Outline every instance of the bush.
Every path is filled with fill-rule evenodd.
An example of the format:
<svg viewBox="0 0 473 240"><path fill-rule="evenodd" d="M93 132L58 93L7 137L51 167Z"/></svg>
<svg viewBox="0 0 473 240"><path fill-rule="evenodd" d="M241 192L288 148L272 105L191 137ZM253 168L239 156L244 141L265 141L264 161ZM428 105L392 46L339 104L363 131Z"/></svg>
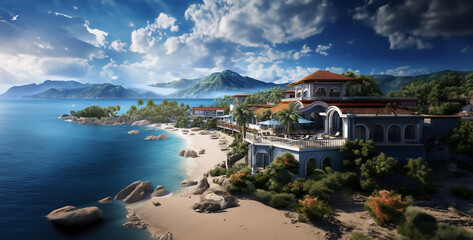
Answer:
<svg viewBox="0 0 473 240"><path fill-rule="evenodd" d="M396 168L398 164L397 160L391 157L386 156L384 153L381 153L377 156L367 160L364 164L362 164L360 168L360 172L362 179L360 182L362 190L371 191L378 188L378 183L373 179L376 177L384 177L392 173Z"/></svg>
<svg viewBox="0 0 473 240"><path fill-rule="evenodd" d="M266 172L270 179L268 186L268 189L272 191L280 192L284 186L286 186L288 183L292 181L293 176L292 175L287 169L284 165L275 163L276 162L272 162L266 169Z"/></svg>
<svg viewBox="0 0 473 240"><path fill-rule="evenodd" d="M251 170L247 168L243 168L245 169L241 169L235 173L230 175L228 180L230 184L227 188L227 191L232 192L236 192L251 193L255 191L256 189L253 183L254 181L254 176L250 174Z"/></svg>
<svg viewBox="0 0 473 240"><path fill-rule="evenodd" d="M350 240L372 240L372 238L366 237L363 233L359 232L353 232L350 236Z"/></svg>
<svg viewBox="0 0 473 240"><path fill-rule="evenodd" d="M297 179L296 181L289 183L282 189L286 192L294 194L298 199L304 195L304 183L301 179Z"/></svg>
<svg viewBox="0 0 473 240"><path fill-rule="evenodd" d="M454 193L457 196L463 198L470 199L472 197L473 193L472 191L462 186L458 186L456 187L452 187L450 190L450 192Z"/></svg>
<svg viewBox="0 0 473 240"><path fill-rule="evenodd" d="M357 169L368 160L376 156L376 151L374 147L374 144L372 140L367 141L360 139L353 140L347 140L340 148L340 152L346 153L347 157L346 159L343 159L343 165L345 169L353 171Z"/></svg>
<svg viewBox="0 0 473 240"><path fill-rule="evenodd" d="M428 165L428 163L422 158L420 157L416 159L409 158L407 163L404 168L407 170L407 175L413 179L420 183L420 189L421 193L431 192L435 191L435 187L432 183L433 171Z"/></svg>
<svg viewBox="0 0 473 240"><path fill-rule="evenodd" d="M322 201L317 198L311 198L311 197L307 195L305 199L300 201L299 202L301 211L312 221L315 221L321 219L327 214L331 213L332 211L329 205L326 203Z"/></svg>
<svg viewBox="0 0 473 240"><path fill-rule="evenodd" d="M452 240L469 239L473 239L473 234L470 233L460 228L454 227L444 223L438 223L436 219L432 216L428 214L423 212L419 209L415 207L408 207L404 215L405 217L398 227L398 233L402 236L409 239L424 240Z"/></svg>
<svg viewBox="0 0 473 240"><path fill-rule="evenodd" d="M276 193L271 195L271 200L269 201L269 205L275 208L281 208L292 207L297 203L296 198L293 194L285 193Z"/></svg>
<svg viewBox="0 0 473 240"><path fill-rule="evenodd" d="M307 222L307 219L305 215L300 213L298 215L298 222L305 223Z"/></svg>
<svg viewBox="0 0 473 240"><path fill-rule="evenodd" d="M402 214L411 203L409 200L402 200L402 196L393 192L394 191L380 190L382 191L376 192L369 197L365 204L365 209L370 213L371 217L375 220L378 225L384 225L388 223L397 223L401 220L403 216Z"/></svg>
<svg viewBox="0 0 473 240"><path fill-rule="evenodd" d="M108 115L108 110L99 106L95 105L91 106L90 106L78 111L77 114L78 117L83 117L96 118L100 119L103 117L107 117Z"/></svg>
<svg viewBox="0 0 473 240"><path fill-rule="evenodd" d="M321 200L328 201L331 197L331 196L334 192L334 190L330 189L325 182L321 180L322 181L317 181L312 184L308 192L310 196L315 197L316 197Z"/></svg>
<svg viewBox="0 0 473 240"><path fill-rule="evenodd" d="M297 174L299 169L299 162L295 159L294 155L288 152L286 152L277 156L276 157L274 163L279 165L283 165L286 169L292 173Z"/></svg>
<svg viewBox="0 0 473 240"><path fill-rule="evenodd" d="M355 190L359 188L359 181L357 175L353 172L343 172L345 173L338 172L320 173L320 174L316 172L315 177L316 180L307 180L304 184L303 191L313 197L317 197L321 200L328 201L333 193L342 189L351 190Z"/></svg>
<svg viewBox="0 0 473 240"><path fill-rule="evenodd" d="M227 171L228 170L220 167L217 167L211 170L210 171L210 176L214 177L217 176L226 175Z"/></svg>
<svg viewBox="0 0 473 240"><path fill-rule="evenodd" d="M271 199L271 194L272 196L271 192L266 191L261 189L256 189L255 195L257 199L265 203L269 203L269 202Z"/></svg>
<svg viewBox="0 0 473 240"><path fill-rule="evenodd" d="M267 189L268 186L267 186L270 179L266 172L258 172L255 177L255 187L259 189Z"/></svg>

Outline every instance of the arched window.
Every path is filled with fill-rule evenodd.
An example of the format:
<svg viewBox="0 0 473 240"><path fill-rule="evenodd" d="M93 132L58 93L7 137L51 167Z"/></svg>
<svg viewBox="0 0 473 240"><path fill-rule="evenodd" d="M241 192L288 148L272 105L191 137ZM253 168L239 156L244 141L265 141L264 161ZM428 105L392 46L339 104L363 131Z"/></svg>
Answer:
<svg viewBox="0 0 473 240"><path fill-rule="evenodd" d="M331 165L331 159L327 157L328 158L323 159L322 164L322 169L325 170L326 170L327 167L331 167L329 168L333 167Z"/></svg>
<svg viewBox="0 0 473 240"><path fill-rule="evenodd" d="M308 91L306 91L308 90L304 91L304 95L302 96L307 97L308 97Z"/></svg>
<svg viewBox="0 0 473 240"><path fill-rule="evenodd" d="M340 97L340 89L337 87L333 87L335 88L331 88L329 91L329 96L332 97Z"/></svg>
<svg viewBox="0 0 473 240"><path fill-rule="evenodd" d="M388 142L395 143L400 143L401 141L401 130L400 126L396 125L391 125L388 129L388 135L387 133L388 138Z"/></svg>
<svg viewBox="0 0 473 240"><path fill-rule="evenodd" d="M315 171L317 168L317 160L314 158L312 157L308 159L306 163L306 177L312 175Z"/></svg>
<svg viewBox="0 0 473 240"><path fill-rule="evenodd" d="M355 128L355 138L360 139L364 139L365 141L366 137L366 127L363 125L356 125Z"/></svg>
<svg viewBox="0 0 473 240"><path fill-rule="evenodd" d="M405 142L413 142L417 141L417 130L415 125L407 125L404 130L404 138Z"/></svg>
<svg viewBox="0 0 473 240"><path fill-rule="evenodd" d="M315 94L314 93L315 97L326 97L327 93L325 92L327 92L325 88L323 87L318 87L317 89L316 87Z"/></svg>
<svg viewBox="0 0 473 240"><path fill-rule="evenodd" d="M299 97L300 99L301 95L301 92L299 92L301 91L297 92L297 97Z"/></svg>
<svg viewBox="0 0 473 240"><path fill-rule="evenodd" d="M380 124L374 124L370 129L370 139L371 139L375 142L384 142L384 129L382 125Z"/></svg>

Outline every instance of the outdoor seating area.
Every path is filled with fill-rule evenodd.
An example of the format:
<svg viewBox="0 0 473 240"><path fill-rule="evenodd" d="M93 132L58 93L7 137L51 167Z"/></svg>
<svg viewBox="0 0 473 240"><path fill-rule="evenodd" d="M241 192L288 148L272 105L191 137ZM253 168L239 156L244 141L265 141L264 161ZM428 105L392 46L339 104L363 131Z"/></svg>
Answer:
<svg viewBox="0 0 473 240"><path fill-rule="evenodd" d="M273 135L263 134L257 134L247 133L245 140L254 143L266 143L276 145L281 145L298 148L328 147L338 147L344 144L346 139L340 137L328 136L306 135L287 135L282 137Z"/></svg>

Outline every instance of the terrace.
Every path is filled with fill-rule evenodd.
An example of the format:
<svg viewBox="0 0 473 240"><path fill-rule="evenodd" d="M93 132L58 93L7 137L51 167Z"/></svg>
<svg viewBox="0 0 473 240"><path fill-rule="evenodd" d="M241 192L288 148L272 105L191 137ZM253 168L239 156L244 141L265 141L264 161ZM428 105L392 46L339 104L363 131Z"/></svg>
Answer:
<svg viewBox="0 0 473 240"><path fill-rule="evenodd" d="M319 137L307 135L303 136L295 137L281 137L269 135L263 136L250 133L247 133L245 139L248 143L257 144L259 143L264 144L270 144L276 146L288 148L295 150L305 149L312 148L318 148L337 147L342 146L345 142L346 138L334 137Z"/></svg>

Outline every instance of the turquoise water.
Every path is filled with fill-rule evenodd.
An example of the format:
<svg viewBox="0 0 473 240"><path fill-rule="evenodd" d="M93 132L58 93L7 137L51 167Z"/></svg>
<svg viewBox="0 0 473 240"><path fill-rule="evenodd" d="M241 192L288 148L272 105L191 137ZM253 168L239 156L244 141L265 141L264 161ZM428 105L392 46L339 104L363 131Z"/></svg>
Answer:
<svg viewBox="0 0 473 240"><path fill-rule="evenodd" d="M166 131L169 139L164 141L143 141L146 136L151 135L151 131L145 131L146 127L133 127L129 125L115 126L92 126L80 125L56 119L61 113L67 113L71 110L78 110L90 105L120 105L123 112L137 101L130 100L22 100L0 100L0 227L0 239L149 239L148 232L123 227L122 224L126 222L124 204L116 200L107 206L96 202L105 196L113 196L124 187L135 180L146 180L151 182L153 186L163 185L171 191L177 190L179 182L186 177L182 164L184 159L178 156L178 152L184 144L184 140ZM80 232L70 232L56 227L44 218L51 210L70 204L77 207L98 206L104 213L103 221L91 228ZM211 99L177 99L178 102L183 102L192 106L213 104ZM142 133L138 135L128 135L127 131L138 128ZM158 135L164 131L152 131L152 135ZM155 103L162 102L158 98Z"/></svg>

